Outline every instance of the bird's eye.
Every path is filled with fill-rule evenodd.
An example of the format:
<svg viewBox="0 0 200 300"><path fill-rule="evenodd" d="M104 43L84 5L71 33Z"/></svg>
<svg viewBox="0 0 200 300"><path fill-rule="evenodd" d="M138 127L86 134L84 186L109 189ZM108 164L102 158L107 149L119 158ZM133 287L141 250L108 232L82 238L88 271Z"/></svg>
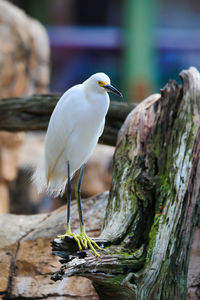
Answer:
<svg viewBox="0 0 200 300"><path fill-rule="evenodd" d="M104 84L104 82L100 81L98 81L98 84L102 87Z"/></svg>

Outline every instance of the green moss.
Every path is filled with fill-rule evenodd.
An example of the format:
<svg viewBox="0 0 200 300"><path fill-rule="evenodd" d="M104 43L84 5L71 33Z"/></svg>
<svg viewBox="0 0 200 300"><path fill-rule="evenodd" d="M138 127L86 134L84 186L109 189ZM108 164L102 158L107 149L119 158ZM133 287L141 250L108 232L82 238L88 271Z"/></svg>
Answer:
<svg viewBox="0 0 200 300"><path fill-rule="evenodd" d="M191 145L194 141L194 128L195 130L194 125L194 123L192 123L190 129L189 135L187 139L186 146L185 154L184 157L184 159L187 153L189 149L190 151L191 149ZM191 151L189 159L191 162L191 160L193 156L193 152Z"/></svg>
<svg viewBox="0 0 200 300"><path fill-rule="evenodd" d="M157 215L155 215L154 222L149 233L149 239L147 255L146 260L146 264L148 264L151 258L155 243L158 231L159 225L159 216Z"/></svg>
<svg viewBox="0 0 200 300"><path fill-rule="evenodd" d="M118 275L108 278L106 278L106 283L108 284L117 285L121 285L126 277L128 275L126 274L124 275Z"/></svg>

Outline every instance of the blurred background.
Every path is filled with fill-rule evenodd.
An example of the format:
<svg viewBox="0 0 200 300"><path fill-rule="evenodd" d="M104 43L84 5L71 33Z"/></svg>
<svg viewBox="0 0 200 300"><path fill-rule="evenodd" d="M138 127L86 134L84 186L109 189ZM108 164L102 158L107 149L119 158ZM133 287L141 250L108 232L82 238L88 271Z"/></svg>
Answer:
<svg viewBox="0 0 200 300"><path fill-rule="evenodd" d="M14 4L23 9L27 14L40 21L46 28L50 39L51 55L51 91L62 92L72 85L82 81L93 73L102 70L110 76L113 82L126 96L125 101L139 101L151 93L156 92L171 78L176 79L181 69L186 68L192 65L200 67L200 0L154 0L150 1L140 0L103 0L99 1L87 0L13 0Z"/></svg>
<svg viewBox="0 0 200 300"><path fill-rule="evenodd" d="M46 62L49 67L49 78L39 59L40 68L37 74L43 74L40 81L33 71L37 83L34 88L18 93L18 95L30 94L34 92L57 92L62 93L73 85L84 81L87 77L96 72L103 71L111 77L113 85L117 87L124 95L123 101L132 102L138 102L153 93L157 93L171 78L179 81L178 75L180 71L192 65L200 69L200 0L154 0L150 1L140 0L103 0L99 1L89 0L16 0L8 1L0 0L0 2L7 2L21 9L29 16L40 22L44 27L47 33L47 42L50 52L50 59L47 54L42 55L47 57ZM51 210L67 201L61 200L50 202L46 195L38 197L35 190L27 179L27 173L23 171L27 168L31 174L31 166L36 166L43 144L43 135L30 133L23 137L16 161L16 173L8 179L0 179L0 191L2 182L8 187L8 191L4 193L8 200L4 201L6 205L0 206L0 212L31 213ZM84 196L89 196L109 188L111 177L112 156L114 149L110 147L99 146L91 160L91 169L100 170L94 185L94 172L90 171L92 175L87 175L85 180L89 185L83 192ZM32 32L33 40L37 39L37 46L40 52L48 46L43 47L44 36L39 39L34 30ZM36 89L44 77L47 78L43 87ZM20 199L25 197L29 204L27 209ZM112 95L112 100L121 100ZM17 95L13 91L9 96ZM25 195L24 188L28 189ZM8 6L8 11L13 10Z"/></svg>

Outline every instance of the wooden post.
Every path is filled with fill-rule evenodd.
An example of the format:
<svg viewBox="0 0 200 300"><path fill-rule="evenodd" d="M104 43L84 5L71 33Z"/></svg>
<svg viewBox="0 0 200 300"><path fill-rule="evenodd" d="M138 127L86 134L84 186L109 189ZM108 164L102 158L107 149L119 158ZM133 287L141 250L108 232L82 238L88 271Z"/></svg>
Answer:
<svg viewBox="0 0 200 300"><path fill-rule="evenodd" d="M156 0L151 1L139 0L127 0L122 3L124 3L124 21L125 37L124 60L124 72L123 76L124 82L123 86L124 90L123 92L126 97L128 102L132 102L133 100L140 101L150 94L155 86L155 75L154 46L153 38L154 34L153 29L156 13Z"/></svg>

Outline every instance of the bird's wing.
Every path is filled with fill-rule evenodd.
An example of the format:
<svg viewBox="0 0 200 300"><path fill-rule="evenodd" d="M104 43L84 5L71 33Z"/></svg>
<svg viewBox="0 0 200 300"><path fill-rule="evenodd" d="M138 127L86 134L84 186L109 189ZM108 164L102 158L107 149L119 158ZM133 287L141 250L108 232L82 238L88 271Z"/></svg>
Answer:
<svg viewBox="0 0 200 300"><path fill-rule="evenodd" d="M81 95L81 90L79 85L69 90L61 97L54 110L50 120L47 132L45 139L45 169L47 184L48 186L49 181L59 159L61 157L67 146L67 141L69 137L72 133L74 129L74 124L76 117L72 115L73 108L77 106L77 100L80 101Z"/></svg>
<svg viewBox="0 0 200 300"><path fill-rule="evenodd" d="M105 126L105 118L104 118L101 129L99 134L99 138L102 134Z"/></svg>

